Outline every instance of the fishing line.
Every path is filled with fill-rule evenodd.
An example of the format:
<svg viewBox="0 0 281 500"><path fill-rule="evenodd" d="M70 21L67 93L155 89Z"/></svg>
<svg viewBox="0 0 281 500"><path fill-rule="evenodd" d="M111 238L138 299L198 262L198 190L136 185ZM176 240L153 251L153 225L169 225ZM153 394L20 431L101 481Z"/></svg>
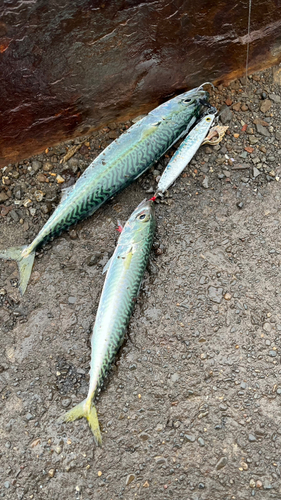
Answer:
<svg viewBox="0 0 281 500"><path fill-rule="evenodd" d="M247 42L247 46L246 65L246 73L245 77L246 79L245 92L247 92L248 74L249 55L250 36L250 32L251 14L252 4L252 0L249 0L248 19L248 31Z"/></svg>

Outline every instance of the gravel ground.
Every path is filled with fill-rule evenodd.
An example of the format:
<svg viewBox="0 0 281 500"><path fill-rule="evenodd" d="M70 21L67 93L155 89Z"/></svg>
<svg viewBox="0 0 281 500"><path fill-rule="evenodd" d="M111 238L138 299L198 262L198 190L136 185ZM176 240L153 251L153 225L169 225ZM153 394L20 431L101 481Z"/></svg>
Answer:
<svg viewBox="0 0 281 500"><path fill-rule="evenodd" d="M211 90L211 102L221 110L221 121L229 126L228 133L218 147L203 146L176 184L156 207L158 226L153 250L138 301L128 329L128 336L96 402L103 435L103 448L96 448L86 420L57 425L56 418L84 398L87 392L90 357L90 337L104 280L101 269L113 252L118 235L116 228L118 218L125 221L140 201L155 189L157 177L168 161L167 156L136 182L93 215L45 247L38 255L26 294L21 298L17 290L18 274L15 263L1 261L0 308L1 337L0 388L2 405L0 435L0 496L7 499L102 500L121 499L244 500L254 497L260 500L281 498L280 466L281 422L281 329L280 284L281 247L280 220L281 135L279 67L251 75L246 92L244 80ZM127 127L128 123L121 127L115 123L91 136L49 148L45 153L3 169L0 196L1 248L31 242L59 200L61 187L72 184L94 157ZM83 145L65 164L59 163L67 148Z"/></svg>

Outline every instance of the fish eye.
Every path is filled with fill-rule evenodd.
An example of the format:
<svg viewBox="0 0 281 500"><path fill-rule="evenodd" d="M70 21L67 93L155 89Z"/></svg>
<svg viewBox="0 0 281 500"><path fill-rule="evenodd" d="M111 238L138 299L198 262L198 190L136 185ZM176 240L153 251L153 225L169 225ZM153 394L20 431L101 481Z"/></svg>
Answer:
<svg viewBox="0 0 281 500"><path fill-rule="evenodd" d="M184 98L183 102L187 103L191 102L191 99L189 98L185 99Z"/></svg>
<svg viewBox="0 0 281 500"><path fill-rule="evenodd" d="M145 214L141 214L141 216L140 214L138 218L141 220L143 220L145 218Z"/></svg>
<svg viewBox="0 0 281 500"><path fill-rule="evenodd" d="M210 122L211 120L211 118L209 117L205 119L207 120L205 121Z"/></svg>

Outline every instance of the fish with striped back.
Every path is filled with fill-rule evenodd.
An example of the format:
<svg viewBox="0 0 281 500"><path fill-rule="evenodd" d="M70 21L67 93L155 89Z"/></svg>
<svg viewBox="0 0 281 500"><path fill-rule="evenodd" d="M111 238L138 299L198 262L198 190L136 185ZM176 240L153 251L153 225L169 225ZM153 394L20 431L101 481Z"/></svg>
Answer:
<svg viewBox="0 0 281 500"><path fill-rule="evenodd" d="M107 273L95 321L91 342L92 353L91 357L90 378L88 395L86 399L69 411L58 420L62 422L69 422L83 417L87 419L94 436L95 443L100 446L102 441L96 409L92 402L97 390L101 385L123 341L128 323L133 310L150 252L156 224L153 200L144 200L134 211L123 228L114 253L107 265Z"/></svg>
<svg viewBox="0 0 281 500"><path fill-rule="evenodd" d="M215 118L215 114L208 114L201 119L198 123L191 131L183 141L180 146L172 157L165 169L159 181L156 192L156 196L165 192L175 181L193 157L196 153L206 136Z"/></svg>
<svg viewBox="0 0 281 500"><path fill-rule="evenodd" d="M74 224L91 215L107 200L129 185L151 166L156 161L180 138L186 134L195 122L200 114L208 95L201 86L179 95L160 105L139 121L113 142L93 161L77 181L73 187L64 190L64 194L60 203L33 241L27 246L15 247L0 251L0 258L17 261L20 275L19 282L19 288L22 296L26 290L32 269L36 250Z"/></svg>

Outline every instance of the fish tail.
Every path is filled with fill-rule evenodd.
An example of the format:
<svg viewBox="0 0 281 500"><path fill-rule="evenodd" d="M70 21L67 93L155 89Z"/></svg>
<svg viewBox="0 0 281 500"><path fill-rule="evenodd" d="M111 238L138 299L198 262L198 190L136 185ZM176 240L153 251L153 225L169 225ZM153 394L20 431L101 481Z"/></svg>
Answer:
<svg viewBox="0 0 281 500"><path fill-rule="evenodd" d="M74 421L81 418L86 418L92 431L96 445L101 447L102 443L102 439L98 419L97 412L95 407L89 399L86 399L80 403L73 408L61 417L59 418L59 422L69 422Z"/></svg>
<svg viewBox="0 0 281 500"><path fill-rule="evenodd" d="M13 247L6 250L0 251L0 258L7 260L14 260L17 262L20 276L19 289L22 296L25 292L30 278L35 256L35 251L27 252L24 251L29 247L25 246L19 247Z"/></svg>

